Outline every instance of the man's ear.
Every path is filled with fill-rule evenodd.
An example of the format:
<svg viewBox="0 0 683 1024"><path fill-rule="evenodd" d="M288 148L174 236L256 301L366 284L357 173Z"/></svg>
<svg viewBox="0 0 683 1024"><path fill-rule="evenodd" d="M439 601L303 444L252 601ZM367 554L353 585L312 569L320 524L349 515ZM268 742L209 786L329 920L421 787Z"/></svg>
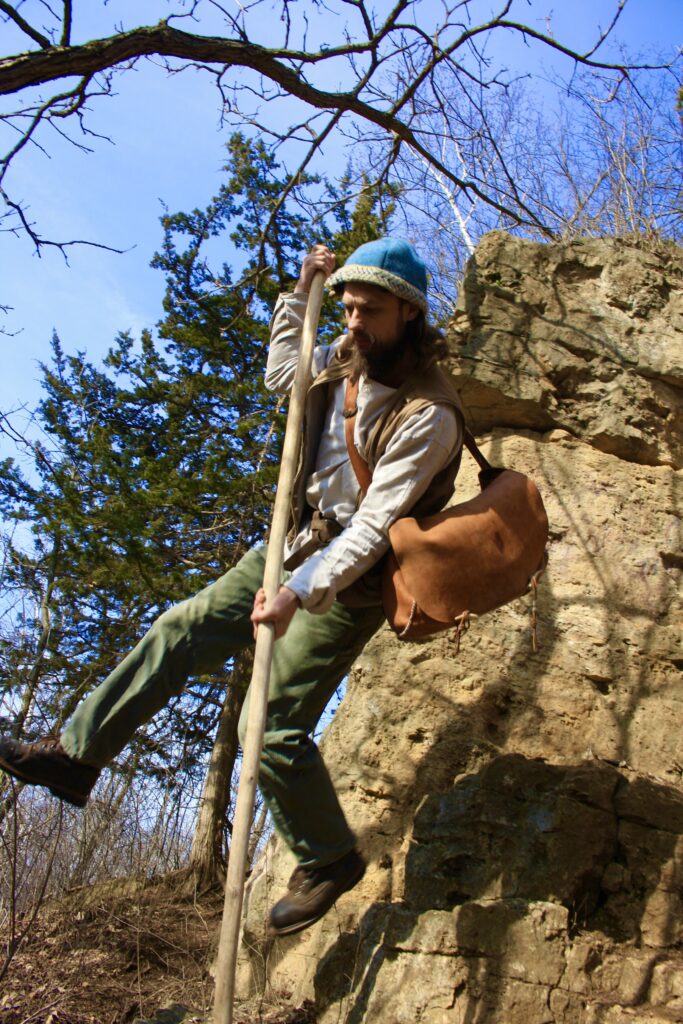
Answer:
<svg viewBox="0 0 683 1024"><path fill-rule="evenodd" d="M416 305L406 300L402 300L404 322L411 321L415 319L420 314L420 308Z"/></svg>

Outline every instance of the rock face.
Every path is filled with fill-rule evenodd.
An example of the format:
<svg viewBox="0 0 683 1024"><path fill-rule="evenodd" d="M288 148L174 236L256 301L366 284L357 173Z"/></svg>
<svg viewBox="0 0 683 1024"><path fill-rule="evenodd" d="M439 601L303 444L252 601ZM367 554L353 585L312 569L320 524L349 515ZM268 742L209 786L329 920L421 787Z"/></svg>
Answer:
<svg viewBox="0 0 683 1024"><path fill-rule="evenodd" d="M264 939L265 908L285 884L293 865L282 845L272 840L248 887L238 988L244 998L267 986L298 1004L313 997L321 1024L523 1024L574 1024L683 1021L683 650L681 646L681 481L683 370L683 266L680 252L647 253L620 241L598 240L545 246L494 232L485 238L471 261L450 333L452 362L472 427L490 461L529 473L541 490L551 523L550 563L538 596L539 652L532 652L529 600L523 599L475 622L457 650L447 634L419 644L402 644L386 628L369 644L350 676L346 697L324 739L323 750L350 821L370 862L365 879L310 931L274 944ZM476 493L476 466L465 455L456 501Z"/></svg>
<svg viewBox="0 0 683 1024"><path fill-rule="evenodd" d="M681 301L681 252L675 250L655 256L616 241L588 240L570 245L545 246L522 242L496 231L485 238L468 267L453 325L458 371L472 430L484 431L505 426L537 431L563 429L601 451L647 465L670 464L680 468L683 455L683 408L681 403L683 308Z"/></svg>

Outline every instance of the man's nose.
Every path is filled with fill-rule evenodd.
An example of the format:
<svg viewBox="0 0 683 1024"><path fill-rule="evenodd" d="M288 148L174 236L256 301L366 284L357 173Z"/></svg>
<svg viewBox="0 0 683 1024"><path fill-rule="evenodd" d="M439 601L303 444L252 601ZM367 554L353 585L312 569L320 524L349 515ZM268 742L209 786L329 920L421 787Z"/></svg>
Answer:
<svg viewBox="0 0 683 1024"><path fill-rule="evenodd" d="M359 310L352 310L348 317L348 326L350 330L363 332L363 317Z"/></svg>

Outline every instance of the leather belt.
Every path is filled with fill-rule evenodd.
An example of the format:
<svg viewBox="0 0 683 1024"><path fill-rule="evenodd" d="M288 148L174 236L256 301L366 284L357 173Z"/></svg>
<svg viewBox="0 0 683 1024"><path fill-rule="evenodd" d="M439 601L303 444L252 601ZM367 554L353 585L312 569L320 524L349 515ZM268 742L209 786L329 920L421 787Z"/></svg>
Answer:
<svg viewBox="0 0 683 1024"><path fill-rule="evenodd" d="M319 511L315 510L312 514L310 528L311 534L307 541L284 561L283 567L287 571L292 571L300 566L308 557L329 544L333 539L341 534L343 528L335 519L323 516Z"/></svg>

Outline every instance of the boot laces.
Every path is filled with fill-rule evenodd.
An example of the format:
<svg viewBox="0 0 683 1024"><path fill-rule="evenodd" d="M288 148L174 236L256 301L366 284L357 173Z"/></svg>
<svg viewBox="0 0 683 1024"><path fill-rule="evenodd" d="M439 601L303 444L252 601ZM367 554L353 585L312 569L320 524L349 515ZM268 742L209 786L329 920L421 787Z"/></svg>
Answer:
<svg viewBox="0 0 683 1024"><path fill-rule="evenodd" d="M288 890L294 894L303 894L310 888L314 881L315 871L299 866L294 871L289 881Z"/></svg>

